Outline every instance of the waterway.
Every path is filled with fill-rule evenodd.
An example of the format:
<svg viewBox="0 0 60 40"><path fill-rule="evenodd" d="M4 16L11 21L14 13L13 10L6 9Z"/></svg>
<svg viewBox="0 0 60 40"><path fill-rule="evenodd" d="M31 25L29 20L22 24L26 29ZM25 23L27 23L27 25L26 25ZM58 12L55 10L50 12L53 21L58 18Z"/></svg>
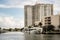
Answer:
<svg viewBox="0 0 60 40"><path fill-rule="evenodd" d="M31 34L20 32L6 32L8 33L4 33L0 34L0 40L60 40L60 35L58 34L53 34L55 35L51 34Z"/></svg>

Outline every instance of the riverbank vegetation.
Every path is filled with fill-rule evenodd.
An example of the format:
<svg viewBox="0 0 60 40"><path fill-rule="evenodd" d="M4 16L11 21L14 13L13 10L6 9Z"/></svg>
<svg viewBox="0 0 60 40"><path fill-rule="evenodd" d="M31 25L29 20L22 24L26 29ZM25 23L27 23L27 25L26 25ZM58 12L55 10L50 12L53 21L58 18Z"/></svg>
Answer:
<svg viewBox="0 0 60 40"><path fill-rule="evenodd" d="M52 25L46 25L48 26L43 26L43 33L48 32L54 32L56 30L53 28L56 28Z"/></svg>
<svg viewBox="0 0 60 40"><path fill-rule="evenodd" d="M20 31L21 31L22 28L13 28L15 29L11 28L6 29L8 28L1 28L0 26L0 33L8 32L12 32L17 31L15 32Z"/></svg>

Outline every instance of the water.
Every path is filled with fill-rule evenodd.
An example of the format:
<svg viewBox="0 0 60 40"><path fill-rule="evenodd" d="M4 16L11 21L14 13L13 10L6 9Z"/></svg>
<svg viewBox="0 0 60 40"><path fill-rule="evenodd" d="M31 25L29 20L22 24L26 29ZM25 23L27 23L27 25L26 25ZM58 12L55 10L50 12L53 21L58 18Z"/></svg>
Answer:
<svg viewBox="0 0 60 40"><path fill-rule="evenodd" d="M60 35L56 34L52 35L54 34L47 35L49 34L41 34L37 35L35 34L31 34L19 32L7 32L9 33L4 33L0 34L0 40L60 40Z"/></svg>

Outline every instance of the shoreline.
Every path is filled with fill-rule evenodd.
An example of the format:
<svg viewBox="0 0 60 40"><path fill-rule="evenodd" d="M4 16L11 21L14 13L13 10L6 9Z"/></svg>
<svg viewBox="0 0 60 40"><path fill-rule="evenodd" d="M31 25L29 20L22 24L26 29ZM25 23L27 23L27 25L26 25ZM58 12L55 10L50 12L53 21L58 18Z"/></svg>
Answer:
<svg viewBox="0 0 60 40"><path fill-rule="evenodd" d="M60 32L48 32L46 33L41 33L44 34L60 34Z"/></svg>

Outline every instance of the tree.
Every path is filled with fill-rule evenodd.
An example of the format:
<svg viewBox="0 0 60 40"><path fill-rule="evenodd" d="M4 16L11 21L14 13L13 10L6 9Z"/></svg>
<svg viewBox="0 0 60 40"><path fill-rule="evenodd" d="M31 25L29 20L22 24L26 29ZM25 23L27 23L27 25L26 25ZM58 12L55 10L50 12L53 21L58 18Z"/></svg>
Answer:
<svg viewBox="0 0 60 40"><path fill-rule="evenodd" d="M1 30L7 31L9 30L4 28Z"/></svg>
<svg viewBox="0 0 60 40"><path fill-rule="evenodd" d="M23 31L24 29L25 28L21 28L20 31Z"/></svg>
<svg viewBox="0 0 60 40"><path fill-rule="evenodd" d="M60 25L58 25L59 30L60 32Z"/></svg>
<svg viewBox="0 0 60 40"><path fill-rule="evenodd" d="M13 29L16 31L17 31L21 30L18 28Z"/></svg>
<svg viewBox="0 0 60 40"><path fill-rule="evenodd" d="M47 25L47 31L48 31L51 32L49 31L54 31L54 28L56 28L52 25Z"/></svg>
<svg viewBox="0 0 60 40"><path fill-rule="evenodd" d="M0 34L1 32L1 26L0 28Z"/></svg>
<svg viewBox="0 0 60 40"><path fill-rule="evenodd" d="M1 32L1 26L0 28L0 34Z"/></svg>
<svg viewBox="0 0 60 40"><path fill-rule="evenodd" d="M1 31L1 26L0 29Z"/></svg>
<svg viewBox="0 0 60 40"><path fill-rule="evenodd" d="M31 26L28 26L28 28L31 28Z"/></svg>
<svg viewBox="0 0 60 40"><path fill-rule="evenodd" d="M43 32L46 32L46 28L47 30L46 26L43 26Z"/></svg>
<svg viewBox="0 0 60 40"><path fill-rule="evenodd" d="M60 24L58 27L60 28Z"/></svg>
<svg viewBox="0 0 60 40"><path fill-rule="evenodd" d="M48 26L43 26L43 32L49 32L54 31L54 28L56 28L52 25L46 25Z"/></svg>
<svg viewBox="0 0 60 40"><path fill-rule="evenodd" d="M9 28L8 31L12 31L12 28Z"/></svg>
<svg viewBox="0 0 60 40"><path fill-rule="evenodd" d="M40 21L38 25L41 27L42 27L42 23Z"/></svg>

